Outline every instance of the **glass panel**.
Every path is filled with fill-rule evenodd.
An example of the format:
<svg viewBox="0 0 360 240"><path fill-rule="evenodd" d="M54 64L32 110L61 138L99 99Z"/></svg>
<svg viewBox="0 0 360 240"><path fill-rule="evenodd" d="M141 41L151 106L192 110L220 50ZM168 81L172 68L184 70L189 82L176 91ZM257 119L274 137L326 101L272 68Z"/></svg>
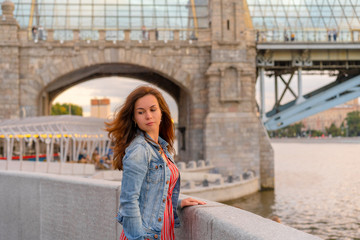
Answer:
<svg viewBox="0 0 360 240"><path fill-rule="evenodd" d="M328 17L332 16L332 9L331 11L330 6L323 6L321 9L321 13L323 17Z"/></svg>
<svg viewBox="0 0 360 240"><path fill-rule="evenodd" d="M53 27L53 17L44 17L44 28L47 29L52 29Z"/></svg>
<svg viewBox="0 0 360 240"><path fill-rule="evenodd" d="M118 25L119 29L129 29L130 27L130 23L129 18L125 17L119 17L118 20Z"/></svg>
<svg viewBox="0 0 360 240"><path fill-rule="evenodd" d="M262 18L256 17L257 18L252 18L252 20L253 24L256 29L260 29L262 28L262 24L263 22Z"/></svg>
<svg viewBox="0 0 360 240"><path fill-rule="evenodd" d="M354 16L354 9L350 6L345 6L344 8L343 6L344 12L345 12L347 16Z"/></svg>
<svg viewBox="0 0 360 240"><path fill-rule="evenodd" d="M298 8L299 15L302 17L308 17L310 16L309 11L307 7L302 6Z"/></svg>
<svg viewBox="0 0 360 240"><path fill-rule="evenodd" d="M81 5L83 6L80 6L80 16L90 16L88 17L92 16L92 6L85 5Z"/></svg>
<svg viewBox="0 0 360 240"><path fill-rule="evenodd" d="M88 5L92 4L92 1L94 0L81 0L81 4L83 5L88 4Z"/></svg>
<svg viewBox="0 0 360 240"><path fill-rule="evenodd" d="M107 18L106 19L106 29L116 29L117 27L117 21L116 17L109 17Z"/></svg>
<svg viewBox="0 0 360 240"><path fill-rule="evenodd" d="M105 21L103 20L106 20L102 17L94 17L94 25L95 29L100 29L105 28Z"/></svg>
<svg viewBox="0 0 360 240"><path fill-rule="evenodd" d="M116 5L106 5L106 16L111 17L116 17L117 15L117 9Z"/></svg>
<svg viewBox="0 0 360 240"><path fill-rule="evenodd" d="M134 29L141 29L142 25L142 23L141 18L133 17L135 18L131 18L131 28Z"/></svg>
<svg viewBox="0 0 360 240"><path fill-rule="evenodd" d="M66 5L56 5L54 8L54 16L64 16L65 18L66 14Z"/></svg>
<svg viewBox="0 0 360 240"><path fill-rule="evenodd" d="M94 16L100 17L104 17L105 15L105 6L101 5L97 6L94 6L94 8L93 12Z"/></svg>
<svg viewBox="0 0 360 240"><path fill-rule="evenodd" d="M59 4L66 4L67 0L56 0L56 3Z"/></svg>
<svg viewBox="0 0 360 240"><path fill-rule="evenodd" d="M289 6L287 9L287 15L289 16L293 16L294 17L298 15L298 14L294 6Z"/></svg>
<svg viewBox="0 0 360 240"><path fill-rule="evenodd" d="M79 14L80 6L78 5L70 5L72 6L68 6L66 12L67 10L67 15L70 16L72 16L77 17Z"/></svg>
<svg viewBox="0 0 360 240"><path fill-rule="evenodd" d="M92 24L91 17L80 17L80 22L79 27L82 29L91 29Z"/></svg>
<svg viewBox="0 0 360 240"><path fill-rule="evenodd" d="M54 17L54 28L57 29L64 29L66 28L65 23L66 25L65 17Z"/></svg>
<svg viewBox="0 0 360 240"><path fill-rule="evenodd" d="M67 28L70 29L78 29L79 27L79 18L77 17L69 17L67 20Z"/></svg>
<svg viewBox="0 0 360 240"><path fill-rule="evenodd" d="M342 15L342 11L341 7L337 6L338 7L333 7L332 9L334 17L335 16L341 16Z"/></svg>
<svg viewBox="0 0 360 240"><path fill-rule="evenodd" d="M143 9L142 14L144 17L153 17L154 15L154 11L156 9L152 6L147 6L147 7Z"/></svg>
<svg viewBox="0 0 360 240"><path fill-rule="evenodd" d="M165 28L165 23L164 25L165 21L165 18L160 17L156 19L157 27L160 28Z"/></svg>

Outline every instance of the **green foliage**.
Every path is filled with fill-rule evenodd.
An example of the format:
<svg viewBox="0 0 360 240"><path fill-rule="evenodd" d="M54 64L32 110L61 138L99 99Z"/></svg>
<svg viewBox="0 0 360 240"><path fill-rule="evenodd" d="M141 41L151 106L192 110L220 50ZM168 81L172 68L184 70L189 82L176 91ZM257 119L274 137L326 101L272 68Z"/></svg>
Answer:
<svg viewBox="0 0 360 240"><path fill-rule="evenodd" d="M302 136L302 129L304 126L302 122L297 123L293 124L281 129L273 131L269 131L268 133L270 137L293 137Z"/></svg>
<svg viewBox="0 0 360 240"><path fill-rule="evenodd" d="M325 127L327 128L325 128L327 136L328 135L330 135L334 137L337 136L341 136L341 129L337 127L336 126L333 122L329 128Z"/></svg>
<svg viewBox="0 0 360 240"><path fill-rule="evenodd" d="M69 113L69 105L70 105L71 111L71 115L75 115L82 116L82 107L79 106L75 104L71 104L66 103L62 104L57 103L53 105L52 104L51 111L51 115L68 115Z"/></svg>
<svg viewBox="0 0 360 240"><path fill-rule="evenodd" d="M308 132L308 136L315 137L320 137L324 135L324 133L322 131L318 130L309 130Z"/></svg>
<svg viewBox="0 0 360 240"><path fill-rule="evenodd" d="M325 128L326 132L325 133L334 137L339 136L360 136L360 111L354 111L347 114L347 116L344 121L339 128L333 123L327 128ZM312 130L310 129L306 131L301 131L304 125L300 122L275 131L269 131L268 133L270 137L294 137L303 136L320 137L325 135L322 131L316 130Z"/></svg>
<svg viewBox="0 0 360 240"><path fill-rule="evenodd" d="M347 123L348 129L348 136L360 136L360 112L358 111L355 111L348 113L346 119L345 119Z"/></svg>

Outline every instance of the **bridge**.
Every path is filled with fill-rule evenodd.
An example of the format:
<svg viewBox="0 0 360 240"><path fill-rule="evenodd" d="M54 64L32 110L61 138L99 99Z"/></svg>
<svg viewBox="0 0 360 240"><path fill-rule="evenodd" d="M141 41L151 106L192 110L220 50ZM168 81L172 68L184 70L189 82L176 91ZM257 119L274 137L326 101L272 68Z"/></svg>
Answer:
<svg viewBox="0 0 360 240"><path fill-rule="evenodd" d="M356 10L360 7L358 3L338 0L328 2L326 1L304 0L283 3L276 1L268 1L248 0L249 10L256 33L257 49L257 66L261 92L260 109L260 115L264 124L268 130L275 130L286 126L301 119L359 96L358 86L359 82L356 77L359 73L359 42L360 20ZM330 74L337 77L335 82L309 93L303 94L303 74ZM274 83L275 91L275 102L272 110L267 113L265 109L264 82L264 76L269 76ZM286 93L290 94L294 100L290 102L284 102L284 97ZM297 76L297 88L292 88L290 84ZM281 85L285 87L280 93Z"/></svg>
<svg viewBox="0 0 360 240"><path fill-rule="evenodd" d="M247 169L253 170L261 179L261 187L271 189L274 185L273 152L262 124L256 113L255 89L256 69L255 33L252 27L246 1L176 1L170 4L160 3L156 6L139 1L123 4L102 3L93 4L71 2L71 6L60 2L52 4L42 4L38 1L26 2L2 1L2 13L0 19L0 82L2 87L0 91L0 119L12 119L25 117L48 115L52 100L67 89L79 83L104 76L124 76L143 80L156 85L166 91L176 100L179 110L179 119L180 143L178 156L181 161L205 160L213 162L222 174L229 174L230 168L234 176ZM72 12L76 4L82 9L81 13ZM176 9L180 9L180 15L171 15ZM111 9L119 10L113 13Z"/></svg>
<svg viewBox="0 0 360 240"><path fill-rule="evenodd" d="M272 188L274 184L273 153L263 125L270 129L277 129L307 116L358 96L359 36L360 22L355 10L359 6L335 1L332 6L314 1L298 1L293 5L270 2L264 4L256 0L241 1L229 0L204 0L156 2L136 1L117 3L100 1L95 4L86 2L72 1L70 5L61 1L48 4L35 0L29 2L4 0L2 4L0 27L0 82L2 86L0 93L0 119L8 119L48 115L52 101L65 90L79 83L104 76L125 76L143 80L158 86L170 94L177 102L179 109L179 158L184 161L205 159L214 163L223 174L250 169L260 176L262 188ZM265 113L263 97L260 104L260 121L257 115L257 104L255 98L255 86L257 77L261 83L263 96L265 75L275 77L276 102L272 111ZM306 72L314 72L329 71L337 76L336 82L307 94L302 93L302 75ZM285 92L290 92L294 97L294 102L282 103ZM290 83L296 74L298 79L297 91L290 88ZM279 94L278 89L279 80L285 85L285 90Z"/></svg>
<svg viewBox="0 0 360 240"><path fill-rule="evenodd" d="M325 110L360 96L360 57L360 46L359 42L259 42L257 45L258 52L257 57L258 74L260 79L261 95L260 114L265 126L269 130L276 130L298 121L304 118ZM304 70L309 73L324 72L326 71L337 76L336 81L306 94L303 93L302 74ZM274 77L275 91L275 103L273 109L265 114L264 91L264 78L265 74ZM285 93L289 92L295 99L287 103L281 104ZM297 91L291 88L290 84L296 74L297 76ZM283 91L279 94L280 83L283 83L284 87Z"/></svg>
<svg viewBox="0 0 360 240"><path fill-rule="evenodd" d="M260 180L259 189L274 188L274 164L273 153L264 125L269 129L277 129L316 112L358 96L359 36L360 22L356 14L357 4L333 1L331 6L314 0L302 0L286 5L276 1L242 0L194 0L154 1L150 3L140 0L117 3L110 1L57 1L45 4L40 1L4 0L1 5L0 28L0 120L49 115L51 103L62 92L78 83L105 76L124 76L143 80L165 90L176 100L179 108L179 159L186 162L204 160L211 162L225 175L231 171L235 175L246 169L252 170ZM21 210L14 221L20 229L8 228L3 231L14 233L14 239L21 238L23 233L31 233L30 239L53 238L54 228L61 229L54 234L67 233L72 236L89 239L88 235L100 239L111 235L109 239L118 238L121 229L113 221L113 213L117 206L119 187L114 183L102 183L84 180L7 171L0 173L2 188L10 197L1 202L2 215L13 216L12 212ZM184 212L182 218L188 218L188 225L176 234L189 239L198 239L204 231L215 239L226 239L222 233L228 234L228 240L239 236L249 239L265 239L275 233L277 239L313 239L307 235L243 212L225 207L214 208L211 202L210 208L201 209L193 208ZM263 96L265 75L274 77L277 87L280 80L286 87L280 95L276 86L276 102L273 111L264 112L264 97L260 104L260 120L257 114L257 104L255 98L256 79L261 82ZM81 213L89 211L88 204L81 204L89 199L97 204L103 200L105 204L96 208L91 208L89 214L96 217L106 213L104 226L112 226L110 231L92 231L84 233L83 229L97 229L92 219L81 219L75 223L59 221L51 216L63 216L75 211ZM302 94L302 75L306 72L316 72L327 71L338 76L336 82L310 93ZM294 96L294 102L282 103L283 96L287 90ZM291 89L290 83L295 75L298 80L297 90ZM228 219L247 219L240 223L229 223ZM75 198L80 205L59 205L65 203L72 203ZM193 224L199 224L198 231L191 231ZM100 190L108 199L98 199ZM31 141L41 141L35 135ZM11 138L4 134L0 138ZM219 216L224 212L231 215ZM68 209L65 213L58 209ZM12 191L16 188L24 191Z"/></svg>

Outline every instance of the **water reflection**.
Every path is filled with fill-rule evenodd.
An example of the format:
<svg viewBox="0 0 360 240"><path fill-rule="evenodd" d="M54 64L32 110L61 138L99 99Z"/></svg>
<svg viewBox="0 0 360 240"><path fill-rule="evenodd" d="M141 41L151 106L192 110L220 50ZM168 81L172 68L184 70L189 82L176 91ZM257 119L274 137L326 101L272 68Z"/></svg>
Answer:
<svg viewBox="0 0 360 240"><path fill-rule="evenodd" d="M272 215L279 216L283 224L290 226L325 239L350 240L360 240L360 182L359 178L360 166L360 143L342 143L340 139L338 143L291 143L281 142L273 143L275 155L275 191L266 191L258 193L233 201L226 203L268 218Z"/></svg>
<svg viewBox="0 0 360 240"><path fill-rule="evenodd" d="M275 196L274 191L264 191L262 192L256 193L242 198L230 201L224 202L226 204L243 209L264 217L271 217L272 215L276 215L274 209L273 211L273 206L275 202Z"/></svg>

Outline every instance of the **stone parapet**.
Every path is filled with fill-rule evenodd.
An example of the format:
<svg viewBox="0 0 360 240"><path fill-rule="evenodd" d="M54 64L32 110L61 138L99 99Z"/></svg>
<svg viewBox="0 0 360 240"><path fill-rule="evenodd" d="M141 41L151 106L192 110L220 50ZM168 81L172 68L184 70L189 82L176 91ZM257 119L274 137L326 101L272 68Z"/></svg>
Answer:
<svg viewBox="0 0 360 240"><path fill-rule="evenodd" d="M37 173L6 172L0 171L0 189L2 196L0 200L0 235L1 239L19 240L23 239L32 240L72 239L83 240L118 240L122 229L115 219L115 215L118 209L120 189L120 182L61 176ZM219 203L206 200L207 205L188 207L180 211L181 228L175 230L177 240L200 240L204 239L221 240L232 240L236 239L249 240L314 240L318 238L287 226L245 211ZM181 199L188 196L180 195Z"/></svg>
<svg viewBox="0 0 360 240"><path fill-rule="evenodd" d="M118 31L122 33L122 37L111 38L106 35L108 31L104 30L91 31L92 35L85 35L82 33L88 31L79 29L69 30L44 29L44 39L33 39L28 29L19 29L22 31L26 31L28 34L27 42L32 43L51 43L72 44L75 42L80 41L86 44L104 42L108 45L126 44L151 46L155 47L159 45L174 45L180 46L185 45L202 46L206 45L211 46L210 39L211 41L211 33L209 29L203 29L199 31L199 38L193 39L181 35L179 30L171 30L167 31L170 37L167 39L160 39L157 37L156 30L148 30L148 38L144 39L132 34L132 30L126 30ZM2 22L0 20L0 25L10 25L8 21Z"/></svg>

